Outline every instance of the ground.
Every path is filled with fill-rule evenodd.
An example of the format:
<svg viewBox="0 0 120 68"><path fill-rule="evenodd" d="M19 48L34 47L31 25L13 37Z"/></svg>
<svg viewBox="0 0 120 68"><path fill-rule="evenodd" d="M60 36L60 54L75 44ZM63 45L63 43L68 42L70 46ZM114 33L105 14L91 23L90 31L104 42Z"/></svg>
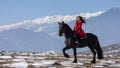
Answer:
<svg viewBox="0 0 120 68"><path fill-rule="evenodd" d="M11 52L7 53L1 54L0 59L0 68L120 68L120 56L106 55L104 55L105 59L103 60L98 60L97 58L97 63L93 64L90 63L90 62L92 59L92 55L79 54L77 55L78 59L78 63L71 63L73 62L73 58L72 54L70 54L70 58L66 58L62 55L64 54L56 54L55 52L41 53L37 52L39 53L22 52Z"/></svg>

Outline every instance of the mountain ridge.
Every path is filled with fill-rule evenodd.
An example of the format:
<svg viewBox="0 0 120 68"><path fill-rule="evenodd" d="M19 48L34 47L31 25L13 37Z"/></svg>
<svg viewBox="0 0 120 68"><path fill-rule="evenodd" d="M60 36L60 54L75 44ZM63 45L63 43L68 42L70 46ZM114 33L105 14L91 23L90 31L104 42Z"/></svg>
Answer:
<svg viewBox="0 0 120 68"><path fill-rule="evenodd" d="M70 22L76 19L75 18L75 17L81 15L86 18L89 18L97 16L105 12L106 11L97 11L99 12L88 13L90 12L86 13L82 13L73 15L63 15L65 16L61 15L48 16L42 17L44 18L39 18L32 20L25 20L25 21L13 24L0 26L0 30L6 30L15 28L19 28L19 27L23 28L28 29L33 26L35 25L39 25L50 24L61 21Z"/></svg>
<svg viewBox="0 0 120 68"><path fill-rule="evenodd" d="M5 30L0 30L0 50L5 50L18 51L48 51L52 49L56 51L61 51L64 46L65 48L64 42L64 38L62 37L61 39L58 35L58 26L57 22L59 21L52 23L47 23L41 24L37 23L32 24L31 20L27 21L26 21L16 24L15 24L11 26L8 25L7 27L9 27L13 29L9 29L4 26L0 27L0 29L4 29L5 27ZM106 11L100 15L86 19L87 24L83 26L83 28L85 31L86 32L95 33L93 34L97 35L100 42L101 46L103 46L115 43L119 43L120 38L119 37L120 33L118 29L119 29L119 24L120 20L117 18L113 17L114 13L118 13L115 16L120 18L120 11L116 10L110 10ZM72 27L74 24L75 20L69 22L64 22L66 23ZM106 14L110 12L112 14ZM115 21L111 21L114 19L115 19ZM115 22L117 24L112 24ZM65 20L67 21L67 19ZM24 22L24 26L23 24ZM110 15L112 16L109 16ZM28 22L30 23L27 23ZM16 28L13 28L14 27Z"/></svg>

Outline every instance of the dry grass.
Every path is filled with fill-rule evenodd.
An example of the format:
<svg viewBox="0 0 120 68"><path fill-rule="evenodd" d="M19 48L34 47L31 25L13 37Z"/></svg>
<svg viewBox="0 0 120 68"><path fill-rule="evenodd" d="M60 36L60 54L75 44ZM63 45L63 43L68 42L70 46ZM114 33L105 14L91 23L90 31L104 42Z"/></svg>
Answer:
<svg viewBox="0 0 120 68"><path fill-rule="evenodd" d="M53 68L51 67L59 68L63 68L68 66L63 66L63 65L59 63L61 62L65 62L66 61L70 62L71 61L72 62L74 60L69 60L73 58L75 57L72 55L69 56L72 58L68 58L70 59L64 57L63 55L55 56L46 55L46 56L39 55L35 55L33 58L35 59L30 58L26 58L24 59L29 65L28 64L27 68L36 68L34 65L31 65L35 62L41 62L43 60L49 60L47 61L51 60L56 61L52 66L49 66L49 67ZM84 63L84 65L77 65L73 67L76 68L80 68L84 67L89 68L114 68L112 67L107 66L99 67L95 67L93 66L98 65L96 64L100 62L98 60L97 63L95 64L91 64L90 61L91 60L85 60L81 61L80 59L90 59L93 57L89 55L88 56L86 55L87 56L83 55L85 56L79 55L78 56L78 61ZM14 59L14 57L12 58L0 58L0 60L7 60L4 62L0 62L0 68L15 68L13 67L1 66L4 64L9 64L13 63L12 59ZM116 61L114 62L120 64L120 57L119 57L113 56L115 57L107 57L103 58L106 60L110 60L111 59ZM48 68L48 66L41 66L36 67L39 68ZM18 55L15 53L15 54L11 56L20 56L22 55ZM40 57L47 57L43 59L37 59ZM29 55L25 55L23 56L29 57ZM120 67L113 67L116 68L120 68Z"/></svg>
<svg viewBox="0 0 120 68"><path fill-rule="evenodd" d="M12 67L4 66L0 66L0 68L14 68L16 67Z"/></svg>

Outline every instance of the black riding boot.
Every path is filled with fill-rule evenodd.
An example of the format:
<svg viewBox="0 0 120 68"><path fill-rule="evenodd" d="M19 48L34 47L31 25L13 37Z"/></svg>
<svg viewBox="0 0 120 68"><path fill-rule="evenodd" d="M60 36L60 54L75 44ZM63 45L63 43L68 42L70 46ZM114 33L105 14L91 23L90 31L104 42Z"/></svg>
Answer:
<svg viewBox="0 0 120 68"><path fill-rule="evenodd" d="M79 35L75 35L77 36L76 41L76 43L80 43L78 44L83 43L81 42L87 38L87 36L83 37L82 37Z"/></svg>

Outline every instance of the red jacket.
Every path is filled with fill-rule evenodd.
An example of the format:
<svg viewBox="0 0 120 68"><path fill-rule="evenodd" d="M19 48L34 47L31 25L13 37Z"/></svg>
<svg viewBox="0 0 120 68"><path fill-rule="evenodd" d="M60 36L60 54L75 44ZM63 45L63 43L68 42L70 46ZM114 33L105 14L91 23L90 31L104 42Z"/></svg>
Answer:
<svg viewBox="0 0 120 68"><path fill-rule="evenodd" d="M83 37L87 36L85 35L87 34L83 31L82 26L82 21L77 21L74 26L74 29L75 33Z"/></svg>

